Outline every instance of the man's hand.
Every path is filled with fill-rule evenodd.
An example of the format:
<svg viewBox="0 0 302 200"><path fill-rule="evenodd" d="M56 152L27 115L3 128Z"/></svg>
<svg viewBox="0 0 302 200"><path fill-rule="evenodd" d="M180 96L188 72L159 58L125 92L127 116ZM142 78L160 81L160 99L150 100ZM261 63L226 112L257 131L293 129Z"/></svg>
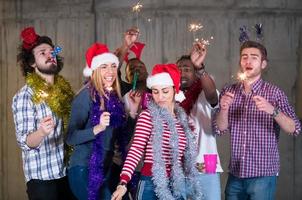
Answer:
<svg viewBox="0 0 302 200"><path fill-rule="evenodd" d="M46 116L48 117L43 118L40 123L39 126L38 131L39 129L39 131L42 135L43 137L49 135L54 129L54 122L51 116Z"/></svg>
<svg viewBox="0 0 302 200"><path fill-rule="evenodd" d="M205 173L205 163L196 163L196 167L199 172L204 173Z"/></svg>
<svg viewBox="0 0 302 200"><path fill-rule="evenodd" d="M203 43L199 42L195 42L193 46L191 52L191 60L195 68L199 69L203 66L202 65L204 62L206 55L207 51L206 47Z"/></svg>
<svg viewBox="0 0 302 200"><path fill-rule="evenodd" d="M260 96L257 95L253 97L254 103L255 101L256 106L259 111L263 111L271 115L273 114L274 110L274 106L271 104L264 98Z"/></svg>
<svg viewBox="0 0 302 200"><path fill-rule="evenodd" d="M228 111L230 106L233 102L234 98L234 94L229 92L227 92L221 97L220 102L220 107L221 111Z"/></svg>

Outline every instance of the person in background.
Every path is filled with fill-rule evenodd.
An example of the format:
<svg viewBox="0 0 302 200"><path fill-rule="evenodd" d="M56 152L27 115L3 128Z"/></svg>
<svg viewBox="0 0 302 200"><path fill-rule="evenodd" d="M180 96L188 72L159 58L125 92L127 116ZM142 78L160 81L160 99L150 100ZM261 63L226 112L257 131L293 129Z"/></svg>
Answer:
<svg viewBox="0 0 302 200"><path fill-rule="evenodd" d="M137 27L132 27L124 33L123 44L115 52L118 57L120 62L119 67L120 72L123 63L126 63L125 70L125 81L121 80L121 76L120 78L121 84L127 85L128 89L126 93L123 96L126 111L133 119L137 119L137 117L145 106L149 96L147 93L146 81L148 74L147 69L145 65L141 60L141 55L145 44L137 41L139 37L139 31ZM122 161L120 155L115 154L114 161L115 164L113 165L112 169L114 176L112 180L112 184L114 187L114 191L119 181L119 177L122 167ZM136 195L137 186L140 174L139 172L141 165L139 165L135 172L131 181L128 185L128 192L130 192L133 199ZM134 120L127 124L128 131L133 135L136 122L136 120ZM138 108L137 107L136 102L140 102ZM128 87L130 84L130 88ZM124 196L128 196L128 194ZM121 75L121 73L118 74ZM135 110L135 112L132 111Z"/></svg>
<svg viewBox="0 0 302 200"><path fill-rule="evenodd" d="M275 199L276 184L280 166L278 144L280 128L285 132L295 136L299 134L301 130L301 125L292 107L283 91L276 86L262 79L262 74L268 63L266 48L258 42L247 40L241 45L240 52L240 81L229 86L224 87L220 95L220 100L219 107L213 121L213 126L216 134L221 135L229 131L231 142L231 156L229 168L229 175L225 191L226 199L232 200L251 199L262 199L271 200Z"/></svg>
<svg viewBox="0 0 302 200"><path fill-rule="evenodd" d="M204 200L217 200L221 199L220 173L223 172L218 154L215 134L213 133L211 119L213 110L218 106L218 92L216 88L215 83L211 76L206 72L204 62L206 56L207 50L205 45L199 42L194 44L190 55L184 55L177 61L177 65L181 73L181 88L184 92L186 99L180 104L189 116L194 128L194 132L197 133L198 139L198 146L197 165L199 172L199 178L200 188L203 194ZM217 161L216 173L205 173L204 168L204 154L217 154Z"/></svg>
<svg viewBox="0 0 302 200"><path fill-rule="evenodd" d="M15 124L17 141L22 151L23 166L26 182L28 199L33 200L61 200L74 198L69 188L68 181L66 175L66 167L64 161L64 131L66 131L70 110L70 106L74 95L70 85L59 73L63 67L62 59L54 49L54 45L51 39L47 36L41 36L36 33L33 27L27 27L21 33L22 41L17 58L26 81L26 85L13 97L12 109Z"/></svg>

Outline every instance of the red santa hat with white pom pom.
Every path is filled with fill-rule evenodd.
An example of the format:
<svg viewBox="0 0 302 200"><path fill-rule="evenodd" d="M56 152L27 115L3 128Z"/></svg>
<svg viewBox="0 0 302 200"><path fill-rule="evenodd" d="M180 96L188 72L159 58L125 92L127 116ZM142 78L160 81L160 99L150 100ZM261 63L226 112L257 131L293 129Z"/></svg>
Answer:
<svg viewBox="0 0 302 200"><path fill-rule="evenodd" d="M147 78L147 87L151 90L153 86L157 85L170 86L174 86L176 94L175 95L175 100L179 102L182 102L185 98L184 94L180 89L180 84L181 74L179 70L175 64L158 64L153 67L153 69L151 74L152 75Z"/></svg>
<svg viewBox="0 0 302 200"><path fill-rule="evenodd" d="M95 43L90 47L89 47L86 53L86 64L87 64L84 70L83 69L83 73L85 77L89 77L92 75L93 71L94 70L101 66L103 64L110 63L114 63L118 66L119 65L119 61L117 57L117 56L110 52L109 51L108 47L104 44L99 43Z"/></svg>

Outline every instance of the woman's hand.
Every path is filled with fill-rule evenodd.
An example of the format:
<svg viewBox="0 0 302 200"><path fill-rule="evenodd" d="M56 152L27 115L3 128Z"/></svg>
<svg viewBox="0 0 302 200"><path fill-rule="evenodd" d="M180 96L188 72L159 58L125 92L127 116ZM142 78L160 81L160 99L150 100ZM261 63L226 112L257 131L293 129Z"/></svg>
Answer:
<svg viewBox="0 0 302 200"><path fill-rule="evenodd" d="M110 113L108 112L103 112L101 116L100 117L99 124L95 126L94 125L93 131L95 135L96 135L102 131L104 131L105 130L108 125L109 127L110 121Z"/></svg>
<svg viewBox="0 0 302 200"><path fill-rule="evenodd" d="M141 104L142 96L142 92L135 90L131 90L129 93L129 97L128 101L130 102L130 109L129 113L132 118L135 118L137 115Z"/></svg>
<svg viewBox="0 0 302 200"><path fill-rule="evenodd" d="M111 200L121 200L124 195L126 194L127 190L127 189L126 185L118 185L116 190L112 195Z"/></svg>

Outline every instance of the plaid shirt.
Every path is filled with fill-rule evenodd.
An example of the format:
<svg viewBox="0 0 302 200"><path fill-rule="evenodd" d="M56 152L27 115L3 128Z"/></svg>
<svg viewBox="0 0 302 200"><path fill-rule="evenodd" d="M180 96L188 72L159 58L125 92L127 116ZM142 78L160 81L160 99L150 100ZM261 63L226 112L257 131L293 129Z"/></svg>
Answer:
<svg viewBox="0 0 302 200"><path fill-rule="evenodd" d="M252 85L252 90L249 94L245 94L243 84L240 83L225 87L222 91L220 96L224 95L227 91L235 94L233 102L230 107L228 118L229 130L219 130L216 121L216 117L214 117L213 124L214 131L219 135L223 134L229 131L231 135L231 159L229 167L230 173L237 177L244 178L266 176L274 176L278 175L280 166L279 159L278 143L280 128L271 115L257 109L252 97L256 95L262 96L275 107L279 108L281 112L293 119L295 123L295 130L293 135L298 135L301 130L301 125L292 108L289 104L287 97L279 88L260 79Z"/></svg>
<svg viewBox="0 0 302 200"><path fill-rule="evenodd" d="M49 107L44 102L39 104L34 104L32 100L33 90L28 86L26 85L14 96L12 106L15 125L17 141L22 150L23 166L26 182L32 179L49 180L61 178L65 176L65 169L63 161L63 150L64 152L63 143L62 120L56 117ZM54 131L44 138L38 147L34 148L29 147L26 143L26 139L29 134L37 130L39 122L46 116L50 116L54 119L55 125Z"/></svg>

